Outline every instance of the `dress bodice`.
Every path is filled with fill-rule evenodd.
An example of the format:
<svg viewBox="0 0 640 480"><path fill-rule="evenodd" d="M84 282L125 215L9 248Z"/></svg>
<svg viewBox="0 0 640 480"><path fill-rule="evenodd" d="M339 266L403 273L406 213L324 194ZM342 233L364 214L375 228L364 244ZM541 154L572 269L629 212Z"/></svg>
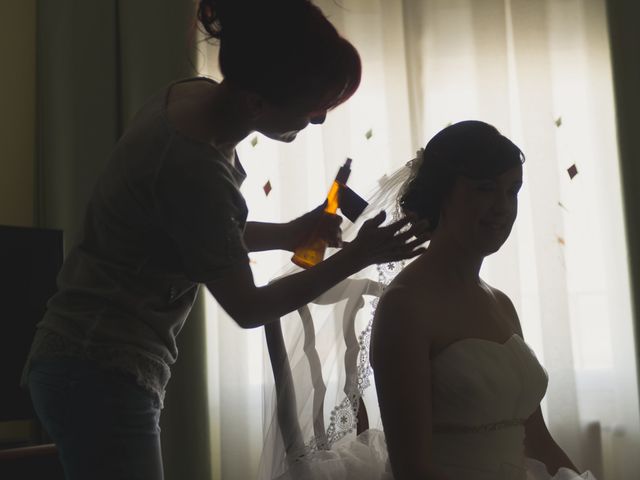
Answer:
<svg viewBox="0 0 640 480"><path fill-rule="evenodd" d="M468 338L454 342L432 359L431 368L433 439L431 452L432 463L451 480L596 480L589 472L581 474L562 468L554 475L549 474L544 464L524 455L525 422L537 408L546 391L548 380L547 374L532 351L520 336L514 334L504 344L476 338ZM318 450L293 463L276 480L393 480L384 433L377 429L369 429L355 438L344 437L328 450Z"/></svg>
<svg viewBox="0 0 640 480"><path fill-rule="evenodd" d="M464 478L506 480L524 478L524 422L537 408L546 391L548 380L547 374L532 351L518 334L514 334L504 344L475 338L462 339L450 345L433 359L431 367L432 381L433 454L435 464L454 478Z"/></svg>

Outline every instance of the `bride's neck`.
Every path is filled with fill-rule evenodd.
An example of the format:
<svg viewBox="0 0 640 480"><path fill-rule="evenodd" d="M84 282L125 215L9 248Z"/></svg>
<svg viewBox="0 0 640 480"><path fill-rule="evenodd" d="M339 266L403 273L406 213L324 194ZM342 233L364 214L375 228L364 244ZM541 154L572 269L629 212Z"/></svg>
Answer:
<svg viewBox="0 0 640 480"><path fill-rule="evenodd" d="M428 258L432 268L437 268L443 276L449 277L452 281L460 282L464 284L476 284L480 281L479 274L482 264L484 258L476 253L471 251L454 238L450 238L443 233L435 231L427 250L424 255Z"/></svg>

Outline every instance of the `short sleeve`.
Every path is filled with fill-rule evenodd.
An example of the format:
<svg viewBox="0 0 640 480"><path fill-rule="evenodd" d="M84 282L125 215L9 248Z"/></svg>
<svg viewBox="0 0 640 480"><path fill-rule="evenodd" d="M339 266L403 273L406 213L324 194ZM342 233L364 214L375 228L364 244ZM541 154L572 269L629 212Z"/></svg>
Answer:
<svg viewBox="0 0 640 480"><path fill-rule="evenodd" d="M173 143L166 151L154 183L154 194L157 211L161 226L176 245L186 275L190 280L203 283L219 278L228 271L248 263L248 252L243 240L247 214L247 208L232 171L233 167L221 157L209 153L199 145L182 145Z"/></svg>

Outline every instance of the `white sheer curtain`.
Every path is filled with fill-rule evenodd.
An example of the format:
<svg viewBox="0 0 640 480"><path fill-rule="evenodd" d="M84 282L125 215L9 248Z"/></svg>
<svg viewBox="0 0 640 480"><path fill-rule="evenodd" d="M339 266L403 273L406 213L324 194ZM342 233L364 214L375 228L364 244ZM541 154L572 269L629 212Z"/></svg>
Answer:
<svg viewBox="0 0 640 480"><path fill-rule="evenodd" d="M350 185L361 194L372 190L381 176L405 163L432 135L451 122L477 118L491 123L521 146L527 157L519 217L508 244L485 263L483 277L512 297L522 320L525 337L550 374L549 390L542 406L554 437L582 469L590 468L601 480L633 480L640 471L640 425L627 262L617 157L610 61L603 0L317 0L318 4L342 33L356 45L363 59L363 84L352 99L331 113L322 127L310 126L292 145L278 144L256 134L239 147L239 155L249 175L243 189L250 208L250 220L287 221L319 204L340 164L347 156L354 159ZM269 366L265 364L263 330L241 331L211 300L208 305L209 379L212 460L216 478L255 478L263 436L262 386L271 382ZM252 257L256 281L264 284L290 260L284 253L263 253ZM216 78L216 48L201 46L201 72ZM268 181L273 189L267 196L262 188ZM573 164L578 172L572 179L568 170Z"/></svg>

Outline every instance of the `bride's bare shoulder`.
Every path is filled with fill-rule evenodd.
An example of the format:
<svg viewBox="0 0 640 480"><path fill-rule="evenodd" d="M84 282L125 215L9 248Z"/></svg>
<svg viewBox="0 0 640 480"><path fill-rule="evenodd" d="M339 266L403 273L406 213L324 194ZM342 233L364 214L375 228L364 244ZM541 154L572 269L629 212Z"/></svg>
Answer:
<svg viewBox="0 0 640 480"><path fill-rule="evenodd" d="M401 271L384 291L380 299L375 313L374 324L374 329L378 334L378 339L382 338L397 337L401 343L405 341L416 342L424 346L426 350L446 332L449 322L454 316L454 309L452 305L452 293L442 281L442 277L432 266L428 261L417 261L410 264Z"/></svg>
<svg viewBox="0 0 640 480"><path fill-rule="evenodd" d="M426 334L428 329L434 326L433 319L441 318L446 314L447 304L443 300L443 291L437 284L426 279L422 281L405 276L399 276L385 289L379 301L375 316L378 323L382 322L397 323L404 326L411 326Z"/></svg>
<svg viewBox="0 0 640 480"><path fill-rule="evenodd" d="M395 359L394 362L409 363L415 361L422 364L430 358L430 352L434 337L438 337L438 326L440 322L434 320L439 316L437 303L425 300L425 295L431 298L432 292L423 292L417 285L398 282L393 282L390 286L386 288L379 300L375 313L373 324L371 340L370 360L374 369L386 368L389 364L389 359Z"/></svg>
<svg viewBox="0 0 640 480"><path fill-rule="evenodd" d="M387 302L392 302L410 305L414 309L418 308L421 310L425 308L436 309L440 307L443 303L444 295L448 289L443 285L441 277L435 269L431 267L428 261L423 261L420 259L410 264L399 273L385 290L383 296Z"/></svg>

